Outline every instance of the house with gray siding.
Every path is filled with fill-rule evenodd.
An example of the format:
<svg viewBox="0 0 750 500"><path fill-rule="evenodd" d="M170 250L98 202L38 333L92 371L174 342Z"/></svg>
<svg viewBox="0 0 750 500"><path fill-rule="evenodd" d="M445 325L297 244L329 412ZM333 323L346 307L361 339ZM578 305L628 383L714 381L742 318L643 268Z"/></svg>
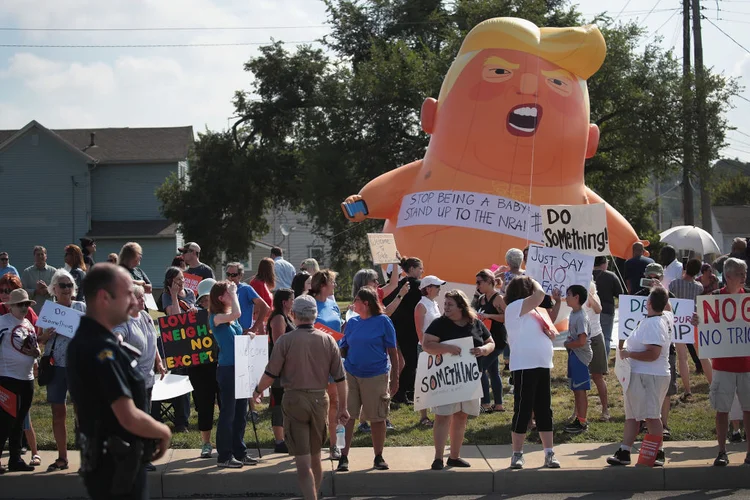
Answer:
<svg viewBox="0 0 750 500"><path fill-rule="evenodd" d="M170 174L186 175L188 153L193 141L193 127L146 128L106 128L49 130L34 120L19 130L0 130L0 183L4 188L4 212L0 220L0 250L9 252L13 263L20 269L33 263L32 249L36 244L47 247L49 264L56 267L63 266L63 248L70 243L80 245L80 237L90 237L97 241L96 262L104 262L109 253L117 253L127 241L138 241L143 248L142 267L157 288L161 288L165 268L170 264L182 242L175 224L162 217L155 191Z"/></svg>

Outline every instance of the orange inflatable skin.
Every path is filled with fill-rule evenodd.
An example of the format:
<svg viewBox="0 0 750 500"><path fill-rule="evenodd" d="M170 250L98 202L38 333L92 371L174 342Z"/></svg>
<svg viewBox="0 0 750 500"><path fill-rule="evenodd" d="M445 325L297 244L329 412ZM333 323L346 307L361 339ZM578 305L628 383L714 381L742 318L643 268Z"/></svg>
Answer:
<svg viewBox="0 0 750 500"><path fill-rule="evenodd" d="M440 100L427 98L421 112L422 129L432 136L424 158L386 173L368 183L359 194L347 198L342 206L349 220L360 221L365 218L386 219L383 232L393 232L401 254L422 258L426 272L455 283L473 283L475 272L494 264L505 264L505 252L512 247L523 248L536 241L530 237L531 220L527 218L523 234L506 234L448 223L444 225L428 224L397 227L402 200L413 193L460 191L498 196L537 206L541 205L601 203L602 199L584 185L584 160L595 155L599 138L598 126L589 123L589 107L585 79L598 69L604 57L604 41L597 28L540 29L525 20L500 18L483 22L469 34L443 85ZM631 225L610 205L606 205L610 247L613 255L625 258L632 256L632 244L639 240ZM366 203L368 214L347 215L346 207L361 199Z"/></svg>

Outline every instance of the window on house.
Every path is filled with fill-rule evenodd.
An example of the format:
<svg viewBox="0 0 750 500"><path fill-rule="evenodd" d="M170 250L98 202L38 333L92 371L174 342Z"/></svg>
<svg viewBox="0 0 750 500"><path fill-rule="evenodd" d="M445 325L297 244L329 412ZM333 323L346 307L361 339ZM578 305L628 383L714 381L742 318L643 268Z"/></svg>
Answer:
<svg viewBox="0 0 750 500"><path fill-rule="evenodd" d="M318 262L321 267L323 267L324 255L324 250L323 246L308 246L308 257L313 258Z"/></svg>

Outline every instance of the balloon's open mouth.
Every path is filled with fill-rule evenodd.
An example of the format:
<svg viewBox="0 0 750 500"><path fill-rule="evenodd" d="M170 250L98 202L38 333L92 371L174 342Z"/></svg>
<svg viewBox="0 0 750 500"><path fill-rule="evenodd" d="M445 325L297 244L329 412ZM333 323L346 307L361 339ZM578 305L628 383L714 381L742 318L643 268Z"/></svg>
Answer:
<svg viewBox="0 0 750 500"><path fill-rule="evenodd" d="M507 129L513 135L523 137L533 136L542 117L543 111L540 105L531 103L519 105L511 109L508 115L507 122Z"/></svg>

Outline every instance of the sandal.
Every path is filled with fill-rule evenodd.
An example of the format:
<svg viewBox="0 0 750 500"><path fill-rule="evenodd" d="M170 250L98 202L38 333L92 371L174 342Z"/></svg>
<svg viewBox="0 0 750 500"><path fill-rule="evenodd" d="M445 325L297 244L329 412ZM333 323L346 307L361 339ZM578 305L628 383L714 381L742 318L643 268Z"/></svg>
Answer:
<svg viewBox="0 0 750 500"><path fill-rule="evenodd" d="M419 425L423 426L427 428L432 428L434 424L434 422L427 417L423 417L419 422Z"/></svg>
<svg viewBox="0 0 750 500"><path fill-rule="evenodd" d="M68 460L60 458L57 458L53 463L48 466L47 472L51 472L55 471L64 470L68 469Z"/></svg>
<svg viewBox="0 0 750 500"><path fill-rule="evenodd" d="M502 404L498 405L495 405L492 409L493 412L504 412L506 411L503 406Z"/></svg>
<svg viewBox="0 0 750 500"><path fill-rule="evenodd" d="M490 406L481 405L480 408L480 414L490 414L493 412L493 408Z"/></svg>
<svg viewBox="0 0 750 500"><path fill-rule="evenodd" d="M41 458L38 454L34 454L36 455L33 455L31 460L29 463L29 465L36 467L41 465Z"/></svg>

